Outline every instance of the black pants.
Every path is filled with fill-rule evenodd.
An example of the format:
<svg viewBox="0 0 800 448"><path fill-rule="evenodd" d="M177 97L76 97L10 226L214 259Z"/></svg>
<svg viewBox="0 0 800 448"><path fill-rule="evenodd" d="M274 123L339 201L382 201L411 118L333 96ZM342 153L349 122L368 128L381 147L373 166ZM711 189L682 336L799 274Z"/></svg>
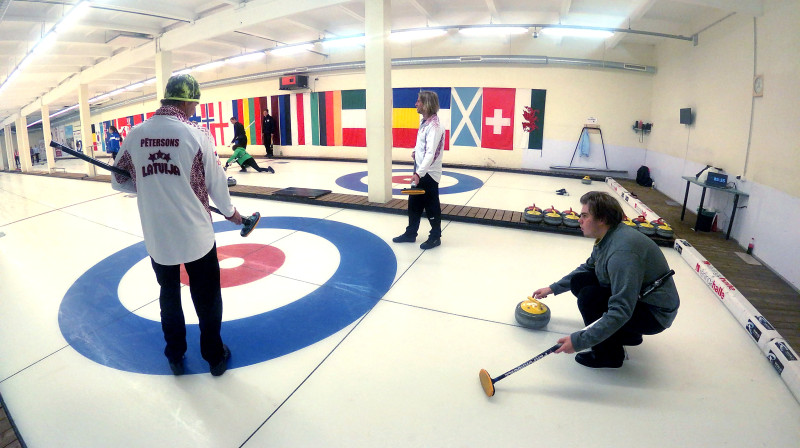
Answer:
<svg viewBox="0 0 800 448"><path fill-rule="evenodd" d="M190 293L199 320L201 355L212 367L223 360L223 345L220 333L223 308L221 294L219 261L218 261L216 243L209 253L196 261L184 263L190 282ZM152 264L160 289L161 322L166 344L164 352L169 361L178 361L182 359L187 349L184 314L181 305L180 265L161 265L151 259Z"/></svg>
<svg viewBox="0 0 800 448"><path fill-rule="evenodd" d="M408 202L409 223L405 232L409 235L417 236L423 210L424 210L431 226L430 238L441 238L441 209L439 197L439 184L427 173L421 180L417 187L425 190L425 193L421 195L410 195Z"/></svg>
<svg viewBox="0 0 800 448"><path fill-rule="evenodd" d="M248 159L241 165L243 169L247 167L251 167L259 172L268 171L268 169L259 167L254 158L249 158L251 159Z"/></svg>
<svg viewBox="0 0 800 448"><path fill-rule="evenodd" d="M270 135L263 135L263 140L266 151L266 155L269 157L273 157L273 145L272 136Z"/></svg>
<svg viewBox="0 0 800 448"><path fill-rule="evenodd" d="M631 317L618 331L592 348L598 356L620 357L625 355L622 346L624 341L639 338L643 335L651 335L659 333L665 329L655 318L648 305L638 301ZM611 289L600 285L596 275L592 272L578 274L572 277L570 284L572 293L578 298L577 303L585 324L588 325L597 320L608 310L608 301L611 295Z"/></svg>

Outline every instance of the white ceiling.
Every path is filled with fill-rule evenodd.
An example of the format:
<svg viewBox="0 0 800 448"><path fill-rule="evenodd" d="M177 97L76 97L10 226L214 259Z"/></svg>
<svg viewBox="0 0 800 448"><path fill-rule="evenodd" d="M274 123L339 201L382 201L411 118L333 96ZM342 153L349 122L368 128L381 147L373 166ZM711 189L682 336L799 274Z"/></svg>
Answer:
<svg viewBox="0 0 800 448"><path fill-rule="evenodd" d="M178 69L276 46L364 33L365 2L374 0L89 0L88 12L75 23L59 28L56 40L46 51L37 52L0 93L0 123L7 123L22 112L30 123L39 120L41 103L47 104L51 114L77 103L79 84L87 84L90 98L155 77L155 49L172 50L173 68ZM762 14L763 0L391 0L392 29L498 24L562 24L610 28L623 28L670 35L691 36L732 13L758 16ZM36 43L77 4L79 0L0 0L0 82L4 81ZM634 44L655 45L665 38L642 34L616 33L605 45ZM139 96L153 92L152 84L125 94ZM253 65L253 71L263 71L263 63Z"/></svg>

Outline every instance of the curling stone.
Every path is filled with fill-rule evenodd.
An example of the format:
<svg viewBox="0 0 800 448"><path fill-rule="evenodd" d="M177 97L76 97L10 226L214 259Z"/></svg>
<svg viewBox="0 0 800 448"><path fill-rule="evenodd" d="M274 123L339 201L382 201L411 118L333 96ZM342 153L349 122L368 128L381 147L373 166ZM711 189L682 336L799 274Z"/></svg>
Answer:
<svg viewBox="0 0 800 448"><path fill-rule="evenodd" d="M227 183L229 187L237 185L237 183L236 179L232 177L228 177L227 179Z"/></svg>
<svg viewBox="0 0 800 448"><path fill-rule="evenodd" d="M543 219L544 216L541 209L533 205L525 208L524 212L523 217L527 222L536 223L540 223Z"/></svg>
<svg viewBox="0 0 800 448"><path fill-rule="evenodd" d="M562 215L556 211L550 211L544 215L544 223L551 225L561 225L563 220Z"/></svg>
<svg viewBox="0 0 800 448"><path fill-rule="evenodd" d="M519 324L527 328L538 329L544 328L550 321L551 312L549 308L538 300L528 297L528 300L519 303L516 308L515 317Z"/></svg>
<svg viewBox="0 0 800 448"><path fill-rule="evenodd" d="M638 224L638 230L644 234L649 236L653 235L657 232L656 231L655 227L651 224L647 222L643 222Z"/></svg>
<svg viewBox="0 0 800 448"><path fill-rule="evenodd" d="M662 237L667 238L671 238L675 235L673 229L667 224L665 223L661 225L656 227L656 235Z"/></svg>
<svg viewBox="0 0 800 448"><path fill-rule="evenodd" d="M637 217L632 219L632 221L638 225L642 224L643 223L647 223L647 221L645 217L641 215Z"/></svg>
<svg viewBox="0 0 800 448"><path fill-rule="evenodd" d="M587 175L588 176L584 176L581 181L583 184L590 185L592 182L591 177Z"/></svg>
<svg viewBox="0 0 800 448"><path fill-rule="evenodd" d="M565 226L575 228L580 227L578 214L570 208L569 210L562 213L562 221Z"/></svg>
<svg viewBox="0 0 800 448"><path fill-rule="evenodd" d="M621 222L626 225L634 228L638 227L638 224L634 222L629 218L626 216L624 216L624 220Z"/></svg>

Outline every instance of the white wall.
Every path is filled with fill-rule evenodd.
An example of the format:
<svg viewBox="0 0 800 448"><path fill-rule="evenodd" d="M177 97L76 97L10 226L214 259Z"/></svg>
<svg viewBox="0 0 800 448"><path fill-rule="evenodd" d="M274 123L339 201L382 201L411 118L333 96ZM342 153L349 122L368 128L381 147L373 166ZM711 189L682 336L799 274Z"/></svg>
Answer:
<svg viewBox="0 0 800 448"><path fill-rule="evenodd" d="M687 47L670 41L658 48L658 72L655 77L652 104L655 123L647 162L659 189L678 202L683 202L686 183L680 179L680 175L694 175L707 164L723 168L738 188L750 194L750 198L740 202L736 216L732 235L743 248L754 238L756 256L796 287L800 289L800 270L796 261L800 248L800 232L792 230L800 214L800 177L796 174L800 164L800 125L800 92L797 77L800 72L800 35L797 31L800 20L800 2L765 1L765 15L754 20L744 16L733 16L700 35L698 47ZM705 201L720 213L720 227L727 228L733 197L729 194L714 191ZM752 97L753 73L763 74L770 88L759 98ZM689 126L678 124L679 108L692 107L697 113L696 124ZM689 204L693 211L698 205L700 188L692 187ZM734 179L738 175L744 175L745 181Z"/></svg>

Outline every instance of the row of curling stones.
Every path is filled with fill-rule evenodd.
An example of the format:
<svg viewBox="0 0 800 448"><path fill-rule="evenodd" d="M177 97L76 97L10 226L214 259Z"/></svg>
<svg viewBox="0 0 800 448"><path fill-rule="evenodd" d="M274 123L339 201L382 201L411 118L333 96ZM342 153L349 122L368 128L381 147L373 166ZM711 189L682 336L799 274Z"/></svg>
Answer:
<svg viewBox="0 0 800 448"><path fill-rule="evenodd" d="M623 223L627 225L635 228L644 234L650 236L655 235L666 238L671 238L675 235L673 229L661 218L648 222L644 216L639 216L631 220L626 216Z"/></svg>
<svg viewBox="0 0 800 448"><path fill-rule="evenodd" d="M568 211L560 212L552 206L550 208L543 210L534 204L524 209L523 218L528 222L535 223L539 223L543 222L550 225L559 225L563 224L568 227L576 228L580 226L578 221L579 216L571 207Z"/></svg>
<svg viewBox="0 0 800 448"><path fill-rule="evenodd" d="M527 300L520 302L517 306L515 312L515 318L518 323L526 328L537 329L542 329L549 323L551 315L550 308L532 297L528 297Z"/></svg>

